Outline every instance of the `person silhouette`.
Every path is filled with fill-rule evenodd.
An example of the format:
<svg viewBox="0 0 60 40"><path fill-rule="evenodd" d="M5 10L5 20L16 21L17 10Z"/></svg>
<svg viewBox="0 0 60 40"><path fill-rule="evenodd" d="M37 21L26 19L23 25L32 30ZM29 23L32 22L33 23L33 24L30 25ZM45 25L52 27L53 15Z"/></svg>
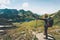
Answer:
<svg viewBox="0 0 60 40"><path fill-rule="evenodd" d="M45 39L48 39L48 32L47 34L48 27L47 22L48 24L48 14L46 14L45 13L44 18L38 18L36 19L43 20L45 22L44 27L44 35L46 36Z"/></svg>
<svg viewBox="0 0 60 40"><path fill-rule="evenodd" d="M48 35L47 30L48 32L48 27L52 27L54 22L53 21L53 17L56 15L50 16L47 15L49 14L45 13L44 18L39 18L39 16L36 16L32 15L38 20L43 20L45 22L44 25L44 35L46 36L45 39L48 39Z"/></svg>

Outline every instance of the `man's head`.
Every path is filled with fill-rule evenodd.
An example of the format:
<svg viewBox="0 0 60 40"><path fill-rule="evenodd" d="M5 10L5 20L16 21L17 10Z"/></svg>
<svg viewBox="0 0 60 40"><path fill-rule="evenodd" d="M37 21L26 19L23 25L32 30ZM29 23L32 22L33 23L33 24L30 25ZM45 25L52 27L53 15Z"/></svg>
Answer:
<svg viewBox="0 0 60 40"><path fill-rule="evenodd" d="M48 18L48 14L45 14L45 18Z"/></svg>

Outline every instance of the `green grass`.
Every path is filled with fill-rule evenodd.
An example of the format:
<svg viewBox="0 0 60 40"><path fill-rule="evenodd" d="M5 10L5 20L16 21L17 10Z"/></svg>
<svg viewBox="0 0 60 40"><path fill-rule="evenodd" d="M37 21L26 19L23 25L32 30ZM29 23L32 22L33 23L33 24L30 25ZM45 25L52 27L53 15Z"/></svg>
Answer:
<svg viewBox="0 0 60 40"><path fill-rule="evenodd" d="M23 33L23 31L28 35L30 31L30 30L38 32L43 32L44 30L43 24L44 25L43 21L37 20L38 21L34 20L33 21L20 23L16 22L18 23L13 23L13 25L14 25L18 28L10 30L8 33L12 38L14 34L14 36L16 36L20 35L22 31ZM60 27L55 25L53 27L48 29L48 33L52 35L57 39L55 40L59 40L60 38L60 36L59 31L57 34L56 29L60 29Z"/></svg>

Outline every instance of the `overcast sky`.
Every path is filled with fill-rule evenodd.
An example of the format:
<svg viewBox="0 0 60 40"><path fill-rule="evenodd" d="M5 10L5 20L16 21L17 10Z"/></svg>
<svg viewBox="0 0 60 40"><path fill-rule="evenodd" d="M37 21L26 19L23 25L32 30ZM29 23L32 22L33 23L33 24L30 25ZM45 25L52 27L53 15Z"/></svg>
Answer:
<svg viewBox="0 0 60 40"><path fill-rule="evenodd" d="M40 14L50 13L48 14L53 13L59 10L60 10L60 0L0 0L0 9L9 8L13 9L11 8L16 9L20 10L18 9L30 10L35 13Z"/></svg>

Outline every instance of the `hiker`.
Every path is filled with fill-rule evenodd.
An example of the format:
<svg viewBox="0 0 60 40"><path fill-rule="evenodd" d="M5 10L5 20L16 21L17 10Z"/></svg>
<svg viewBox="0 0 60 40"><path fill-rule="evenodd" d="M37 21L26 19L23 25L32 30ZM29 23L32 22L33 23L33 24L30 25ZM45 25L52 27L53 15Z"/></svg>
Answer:
<svg viewBox="0 0 60 40"><path fill-rule="evenodd" d="M48 39L48 32L47 34L48 27L52 27L53 25L53 16L55 15L48 17L48 14L46 14L45 13L44 18L39 18L38 16L34 16L35 18L39 20L43 20L45 22L44 27L44 35L46 36L45 39Z"/></svg>
<svg viewBox="0 0 60 40"><path fill-rule="evenodd" d="M40 20L44 20L45 23L44 28L44 35L46 35L46 39L48 39L48 35L47 32L48 28L47 24L48 16L46 13L44 17L46 18L40 18Z"/></svg>
<svg viewBox="0 0 60 40"><path fill-rule="evenodd" d="M38 18L39 20L43 20L45 22L44 27L44 35L46 36L45 39L48 39L48 32L47 34L48 27L52 27L53 23L53 21L52 17L48 17L48 14L45 14L44 18Z"/></svg>

